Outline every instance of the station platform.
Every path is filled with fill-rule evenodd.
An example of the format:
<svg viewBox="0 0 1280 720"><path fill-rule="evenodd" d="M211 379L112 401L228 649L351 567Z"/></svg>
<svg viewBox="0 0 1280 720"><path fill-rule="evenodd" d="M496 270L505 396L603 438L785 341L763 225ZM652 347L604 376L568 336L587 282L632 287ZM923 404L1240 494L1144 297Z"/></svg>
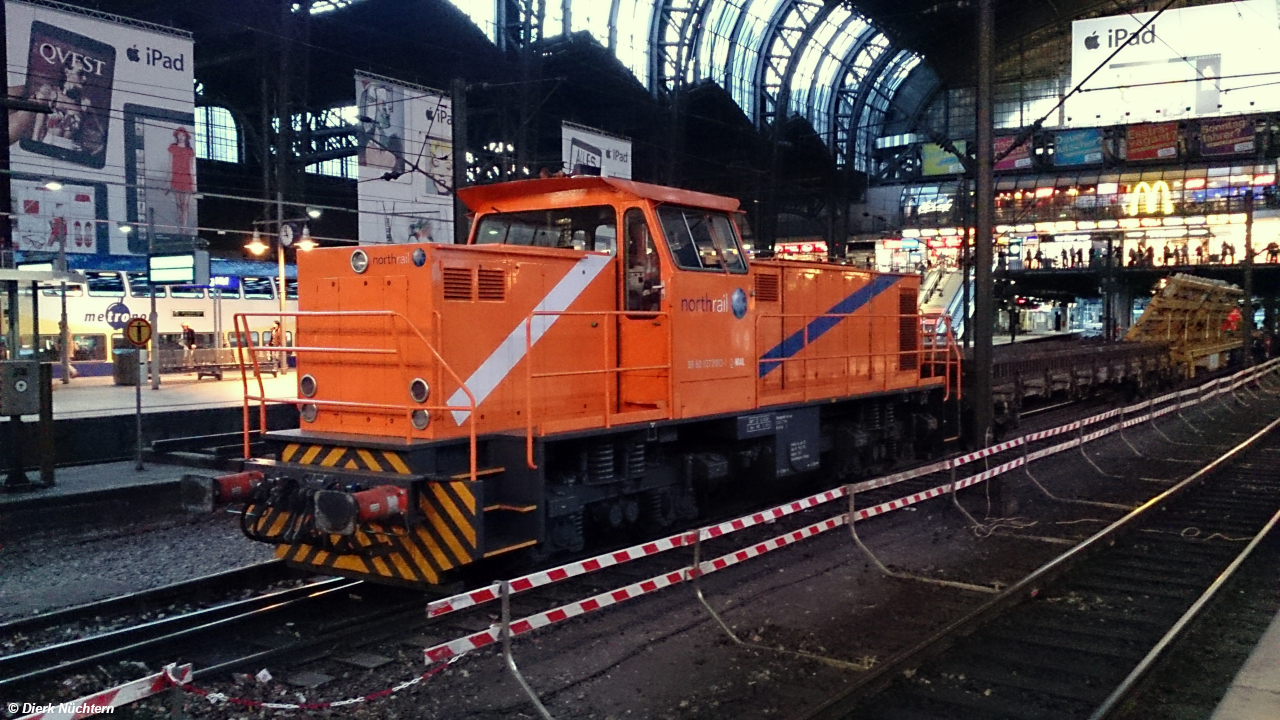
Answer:
<svg viewBox="0 0 1280 720"><path fill-rule="evenodd" d="M1213 714L1210 720L1275 720L1280 717L1280 614L1272 622L1246 663L1237 674L1227 692Z"/></svg>
<svg viewBox="0 0 1280 720"><path fill-rule="evenodd" d="M84 531L140 522L144 523L181 512L180 480L184 474L201 471L190 467L146 462L144 471L137 471L134 461L115 462L57 468L56 486L14 493L0 492L0 542L69 529Z"/></svg>
<svg viewBox="0 0 1280 720"><path fill-rule="evenodd" d="M995 334L993 338L993 345L998 346L1011 344L1055 340L1065 340L1076 339L1081 335L1081 331L1067 331L1051 332L1038 332L1018 333L1015 338L1008 335Z"/></svg>
<svg viewBox="0 0 1280 720"><path fill-rule="evenodd" d="M142 390L142 409L144 413L152 413L242 406L243 399L243 383L238 373L230 374L223 380L198 379L194 373L186 374L164 374L160 390L152 390L149 384L144 384ZM71 419L135 414L135 387L115 385L110 377L82 377L74 379L67 386L56 380L53 385L54 419ZM290 373L275 377L263 376L263 385L269 397L296 397L296 374Z"/></svg>

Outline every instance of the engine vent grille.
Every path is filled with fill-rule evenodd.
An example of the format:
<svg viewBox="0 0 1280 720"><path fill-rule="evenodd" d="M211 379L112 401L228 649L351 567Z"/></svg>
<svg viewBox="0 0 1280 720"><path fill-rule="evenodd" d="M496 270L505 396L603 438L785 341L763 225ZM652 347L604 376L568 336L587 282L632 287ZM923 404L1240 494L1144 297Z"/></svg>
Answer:
<svg viewBox="0 0 1280 720"><path fill-rule="evenodd" d="M478 269L478 298L483 301L503 301L505 297L505 271L501 269L482 269Z"/></svg>
<svg viewBox="0 0 1280 720"><path fill-rule="evenodd" d="M918 322L917 293L916 289L901 288L899 295L899 369L904 370L913 370L917 368L918 360L916 353L918 349Z"/></svg>
<svg viewBox="0 0 1280 720"><path fill-rule="evenodd" d="M453 300L470 301L474 299L473 288L473 276L471 268L458 268L444 267L443 272L443 295L446 300Z"/></svg>
<svg viewBox="0 0 1280 720"><path fill-rule="evenodd" d="M754 284L755 294L757 302L779 302L779 276L770 274L758 274L754 276Z"/></svg>

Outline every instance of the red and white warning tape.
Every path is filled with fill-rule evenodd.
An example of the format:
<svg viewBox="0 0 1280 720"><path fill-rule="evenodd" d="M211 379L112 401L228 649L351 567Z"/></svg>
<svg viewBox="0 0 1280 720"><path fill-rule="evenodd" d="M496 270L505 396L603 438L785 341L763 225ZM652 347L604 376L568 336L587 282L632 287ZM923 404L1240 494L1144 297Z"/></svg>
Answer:
<svg viewBox="0 0 1280 720"><path fill-rule="evenodd" d="M847 514L840 514L802 528L717 558L699 563L696 572L703 575L718 571L747 560L798 542L846 524Z"/></svg>
<svg viewBox="0 0 1280 720"><path fill-rule="evenodd" d="M1025 437L1020 437L1015 439L999 443L965 455L955 458L952 462L952 467L959 467L969 463L1022 445L1027 441Z"/></svg>
<svg viewBox="0 0 1280 720"><path fill-rule="evenodd" d="M23 705L17 712L27 712L17 720L76 720L101 713L111 713L117 708L157 694L172 687L187 684L191 679L192 665L177 666L172 663L159 672L114 688L63 703L53 703L42 706ZM10 703L11 707L18 703Z"/></svg>
<svg viewBox="0 0 1280 720"><path fill-rule="evenodd" d="M678 570L566 605L512 622L510 627L512 638L537 629L575 617L682 582L686 579L687 569ZM428 648L424 652L427 662L432 663L450 660L497 642L501 632L500 626L495 625L486 630Z"/></svg>
<svg viewBox="0 0 1280 720"><path fill-rule="evenodd" d="M963 489L995 477L1023 465L1025 461L1023 457L1019 457L995 467L988 469L983 472L958 481L953 485L956 490Z"/></svg>
<svg viewBox="0 0 1280 720"><path fill-rule="evenodd" d="M702 540L707 540L723 536L756 525L773 520L820 505L845 496L845 491L842 487L823 492L777 507L745 517L703 528L699 533Z"/></svg>
<svg viewBox="0 0 1280 720"><path fill-rule="evenodd" d="M944 460L933 464L857 483L853 487L854 493L860 493L936 473L949 471L952 465L950 460Z"/></svg>
<svg viewBox="0 0 1280 720"><path fill-rule="evenodd" d="M1079 429L1081 423L1077 422L1073 422L1066 425L1056 427L1048 430L1040 431L1024 436L1025 441L1028 443L1045 439L1067 432Z"/></svg>
<svg viewBox="0 0 1280 720"><path fill-rule="evenodd" d="M632 547L520 577L510 581L511 593L518 593L630 561L692 544L693 538L692 533L682 533L640 544ZM498 599L501 585L495 583L486 587L428 603L427 616L432 618Z"/></svg>

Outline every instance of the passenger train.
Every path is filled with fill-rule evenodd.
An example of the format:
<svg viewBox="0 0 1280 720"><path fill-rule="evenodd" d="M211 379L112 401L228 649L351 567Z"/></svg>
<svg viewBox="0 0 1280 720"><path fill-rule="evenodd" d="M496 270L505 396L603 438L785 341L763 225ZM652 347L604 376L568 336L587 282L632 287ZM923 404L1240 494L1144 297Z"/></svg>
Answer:
<svg viewBox="0 0 1280 720"><path fill-rule="evenodd" d="M957 431L959 352L945 321L917 311L920 276L872 272L834 263L747 257L735 219L738 200L613 178L567 177L470 187L457 193L475 215L468 245L402 244L314 250L299 258L298 381L299 429L263 433L265 453L252 458L246 430L244 473L184 480L184 495L193 507L243 502L242 529L249 538L272 544L286 563L315 571L425 587L448 581L459 569L536 547L545 554L581 551L596 533L657 532L753 493L792 494L823 472L827 482L882 471L902 461L934 456Z"/></svg>
<svg viewBox="0 0 1280 720"><path fill-rule="evenodd" d="M86 285L68 285L66 292L67 317L71 339L71 365L76 376L111 375L113 351L133 348L122 337L125 325L131 317L150 317L151 298L144 258L74 257L73 270L87 276ZM277 267L271 263L213 260L210 287L156 287L157 333L163 357L179 362L183 323L194 329L198 348L236 347L237 341L232 320L235 314L277 311L279 307ZM30 329L30 288L24 285L21 307L24 332L21 342L24 354L33 353L45 361L59 359L62 287L44 285L39 291L38 317L39 321L38 341L34 342ZM250 327L253 344L269 344L275 319L258 317ZM297 311L297 280L286 277L286 310ZM286 317L284 345L293 344L293 322ZM54 366L55 375L60 374L60 367Z"/></svg>

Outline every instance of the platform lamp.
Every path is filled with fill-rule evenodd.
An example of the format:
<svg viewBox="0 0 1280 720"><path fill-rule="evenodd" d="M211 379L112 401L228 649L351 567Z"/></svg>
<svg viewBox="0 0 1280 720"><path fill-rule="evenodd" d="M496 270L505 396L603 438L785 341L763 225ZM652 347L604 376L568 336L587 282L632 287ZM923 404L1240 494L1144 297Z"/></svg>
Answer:
<svg viewBox="0 0 1280 720"><path fill-rule="evenodd" d="M291 246L301 251L308 251L317 246L311 236L307 220L320 218L322 212L318 209L309 207L306 211L307 218L267 220L254 221L255 226L250 241L244 247L256 256L261 256L271 247L262 240L261 232L257 226L274 224L278 226L277 237L277 257L278 277L277 292L279 311L281 315L281 333L284 327L283 318L286 310L287 290L287 280L285 270L285 250ZM280 372L285 374L287 366L284 344L282 337ZM296 230L301 225L301 231Z"/></svg>
<svg viewBox="0 0 1280 720"><path fill-rule="evenodd" d="M60 380L62 384L69 384L71 371L70 360L70 336L67 306L67 289L65 280L60 283L59 355L61 376ZM58 233L58 256L55 266L57 272L64 274L68 271L66 248L66 233ZM60 192L63 188L63 184L56 180L50 180L44 184L44 188L53 192ZM36 334L38 338L38 328Z"/></svg>

